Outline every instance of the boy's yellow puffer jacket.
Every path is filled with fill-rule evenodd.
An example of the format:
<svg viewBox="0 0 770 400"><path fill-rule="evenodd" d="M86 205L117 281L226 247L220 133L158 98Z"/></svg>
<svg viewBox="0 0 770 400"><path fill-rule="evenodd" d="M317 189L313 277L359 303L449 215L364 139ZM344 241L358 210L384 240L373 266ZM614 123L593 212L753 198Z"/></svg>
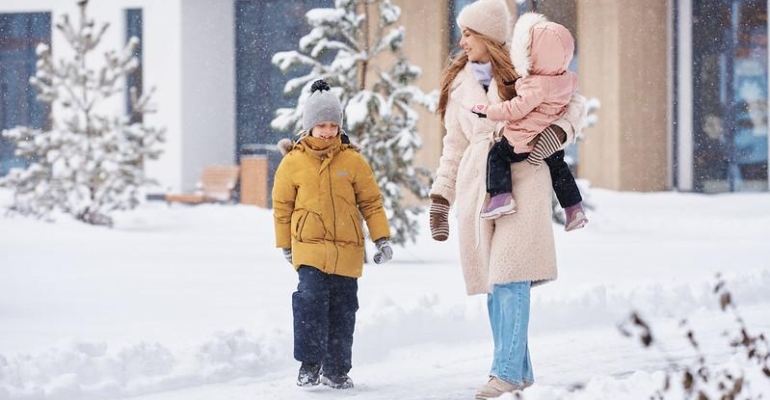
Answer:
<svg viewBox="0 0 770 400"><path fill-rule="evenodd" d="M295 269L302 265L312 266L326 273L357 278L361 276L364 258L364 239L360 215L365 220L372 240L390 236L389 224L382 203L382 197L370 166L358 152L344 141L340 147L330 152L321 160L301 140L282 160L275 174L272 196L277 248L292 248L292 261Z"/></svg>

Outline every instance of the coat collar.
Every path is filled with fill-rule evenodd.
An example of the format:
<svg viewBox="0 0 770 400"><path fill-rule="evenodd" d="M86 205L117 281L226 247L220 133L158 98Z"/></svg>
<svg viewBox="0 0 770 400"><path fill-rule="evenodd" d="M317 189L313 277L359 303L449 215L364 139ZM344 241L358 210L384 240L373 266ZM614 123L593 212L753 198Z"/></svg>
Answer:
<svg viewBox="0 0 770 400"><path fill-rule="evenodd" d="M474 105L479 104L489 105L499 102L499 98L497 84L493 77L486 93L483 87L476 78L469 61L454 81L451 87L451 98L459 103L461 107L470 110Z"/></svg>

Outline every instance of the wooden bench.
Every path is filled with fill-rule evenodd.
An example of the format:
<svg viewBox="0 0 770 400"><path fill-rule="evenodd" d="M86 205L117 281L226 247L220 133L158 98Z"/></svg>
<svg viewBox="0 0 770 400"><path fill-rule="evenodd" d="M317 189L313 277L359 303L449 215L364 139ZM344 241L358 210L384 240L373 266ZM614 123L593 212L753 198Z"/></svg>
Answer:
<svg viewBox="0 0 770 400"><path fill-rule="evenodd" d="M204 168L198 181L195 192L187 194L169 194L165 195L165 201L169 203L176 202L190 204L196 204L214 202L230 202L233 200L235 188L238 182L239 170L239 166L219 166L211 165Z"/></svg>

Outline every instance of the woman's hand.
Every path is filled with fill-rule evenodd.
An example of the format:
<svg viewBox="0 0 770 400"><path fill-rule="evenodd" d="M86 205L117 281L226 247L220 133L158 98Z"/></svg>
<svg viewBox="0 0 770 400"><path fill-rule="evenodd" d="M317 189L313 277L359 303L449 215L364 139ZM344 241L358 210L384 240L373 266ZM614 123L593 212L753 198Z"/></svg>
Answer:
<svg viewBox="0 0 770 400"><path fill-rule="evenodd" d="M449 234L448 218L449 208L449 202L444 198L434 194L431 198L431 204L429 212L430 218L430 226L432 238L437 241L446 241Z"/></svg>

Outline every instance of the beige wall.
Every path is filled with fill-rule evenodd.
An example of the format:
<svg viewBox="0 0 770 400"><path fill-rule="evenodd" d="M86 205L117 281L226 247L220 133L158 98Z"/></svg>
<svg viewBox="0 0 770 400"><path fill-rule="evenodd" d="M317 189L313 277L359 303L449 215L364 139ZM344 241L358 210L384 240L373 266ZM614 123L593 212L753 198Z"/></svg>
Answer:
<svg viewBox="0 0 770 400"><path fill-rule="evenodd" d="M394 0L394 4L401 6L402 13L399 21L406 29L404 48L407 57L413 65L420 67L423 73L416 83L419 88L427 93L438 89L441 74L449 55L448 39L449 40L448 9L447 0ZM419 107L420 113L419 132L423 141L423 146L417 157L417 164L429 168L432 172L437 168L441 150L441 142L444 132L438 116Z"/></svg>
<svg viewBox="0 0 770 400"><path fill-rule="evenodd" d="M584 96L598 98L602 105L598 112L599 124L585 131L585 139L579 147L579 176L590 180L593 186L617 190L650 191L667 189L669 141L667 110L669 106L667 94L668 37L667 26L668 5L665 1L647 2L618 2L614 0L582 0L578 4L579 87Z"/></svg>

